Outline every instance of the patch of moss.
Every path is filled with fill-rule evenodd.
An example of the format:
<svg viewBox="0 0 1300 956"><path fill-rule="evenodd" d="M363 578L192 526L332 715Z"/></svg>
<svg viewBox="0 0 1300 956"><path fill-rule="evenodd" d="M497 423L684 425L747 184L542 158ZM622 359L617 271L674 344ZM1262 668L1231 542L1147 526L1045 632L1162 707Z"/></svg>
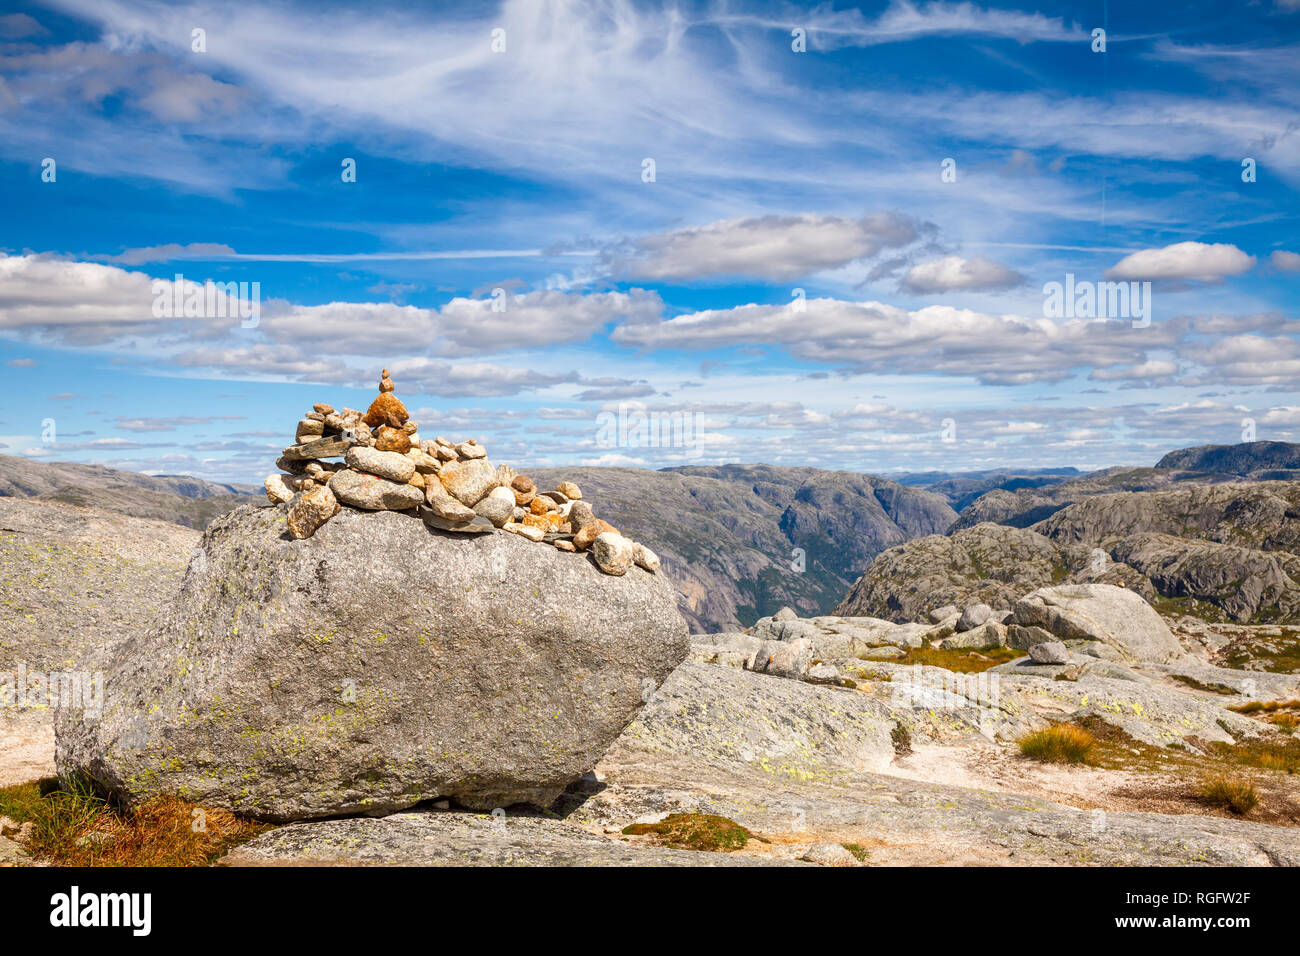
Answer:
<svg viewBox="0 0 1300 956"><path fill-rule="evenodd" d="M858 844L852 843L845 843L840 845L856 858L860 862L866 862L869 857L869 853L868 849Z"/></svg>
<svg viewBox="0 0 1300 956"><path fill-rule="evenodd" d="M689 813L673 813L658 823L648 824L632 824L621 830L624 835L648 835L654 837L657 843L673 848L707 852L732 852L742 849L754 835L744 827L727 818L718 815Z"/></svg>
<svg viewBox="0 0 1300 956"><path fill-rule="evenodd" d="M943 668L956 673L978 673L1023 656L1023 652L1008 647L997 647L976 651L968 649L946 649L924 646L919 648L909 648L903 657L891 659L891 663L907 665L918 664Z"/></svg>

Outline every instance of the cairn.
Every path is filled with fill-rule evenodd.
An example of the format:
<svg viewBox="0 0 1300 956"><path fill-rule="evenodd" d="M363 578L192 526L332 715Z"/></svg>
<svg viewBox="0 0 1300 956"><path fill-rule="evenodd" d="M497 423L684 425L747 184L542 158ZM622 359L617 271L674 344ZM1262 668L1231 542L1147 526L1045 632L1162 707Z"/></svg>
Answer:
<svg viewBox="0 0 1300 956"><path fill-rule="evenodd" d="M661 563L654 551L620 534L614 526L596 516L575 482L563 481L552 491L539 491L532 479L505 465L493 466L484 447L472 438L456 443L442 437L423 441L385 368L377 396L366 412L319 403L296 424L295 444L285 449L276 464L282 473L268 475L264 485L271 504L286 507L289 532L296 540L308 538L345 507L363 511L387 510L407 514L440 531L475 535L506 532L571 553L589 552L601 571L614 575L626 574L634 564L654 573Z"/></svg>

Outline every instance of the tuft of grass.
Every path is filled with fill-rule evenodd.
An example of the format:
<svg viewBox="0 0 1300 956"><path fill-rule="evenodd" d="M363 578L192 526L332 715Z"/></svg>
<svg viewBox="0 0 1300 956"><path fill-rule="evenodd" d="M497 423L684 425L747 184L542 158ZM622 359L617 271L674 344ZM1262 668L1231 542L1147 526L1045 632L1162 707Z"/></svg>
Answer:
<svg viewBox="0 0 1300 956"><path fill-rule="evenodd" d="M708 852L731 852L744 848L751 838L759 839L744 827L727 818L718 815L675 812L656 824L632 824L621 830L624 835L649 835L654 837L657 843L674 848Z"/></svg>
<svg viewBox="0 0 1300 956"><path fill-rule="evenodd" d="M1228 760L1246 766L1292 774L1300 772L1300 740L1279 734L1246 739L1232 745L1220 743L1214 744L1214 752Z"/></svg>
<svg viewBox="0 0 1300 956"><path fill-rule="evenodd" d="M1276 713L1265 718L1268 722L1276 726L1282 732L1288 734L1294 734L1300 727L1300 716L1290 713Z"/></svg>
<svg viewBox="0 0 1300 956"><path fill-rule="evenodd" d="M119 807L82 785L63 790L55 778L0 789L0 814L34 824L32 838L24 848L40 862L65 866L204 866L235 846L270 828L266 825L244 820L225 810L203 808L171 796L157 796L130 808Z"/></svg>
<svg viewBox="0 0 1300 956"><path fill-rule="evenodd" d="M1245 816L1259 804L1259 796L1253 784L1243 779L1220 775L1207 779L1197 792L1201 799L1213 806L1227 810L1235 814Z"/></svg>
<svg viewBox="0 0 1300 956"><path fill-rule="evenodd" d="M1005 647L997 647L976 651L968 649L946 649L924 646L919 648L909 648L903 657L891 659L891 663L906 665L918 664L943 668L956 673L979 673L997 665L1011 661L1023 656L1024 652Z"/></svg>
<svg viewBox="0 0 1300 956"><path fill-rule="evenodd" d="M1029 734L1017 740L1020 750L1025 757L1045 762L1077 764L1093 764L1093 751L1097 744L1096 738L1083 728L1067 724L1059 724Z"/></svg>
<svg viewBox="0 0 1300 956"><path fill-rule="evenodd" d="M1277 711L1300 710L1300 699L1292 699L1288 700L1274 700L1268 701L1252 700L1243 704L1229 707L1228 709L1241 714L1271 713Z"/></svg>
<svg viewBox="0 0 1300 956"><path fill-rule="evenodd" d="M866 862L869 857L869 853L868 849L859 844L853 843L845 843L840 845L856 858L860 862Z"/></svg>

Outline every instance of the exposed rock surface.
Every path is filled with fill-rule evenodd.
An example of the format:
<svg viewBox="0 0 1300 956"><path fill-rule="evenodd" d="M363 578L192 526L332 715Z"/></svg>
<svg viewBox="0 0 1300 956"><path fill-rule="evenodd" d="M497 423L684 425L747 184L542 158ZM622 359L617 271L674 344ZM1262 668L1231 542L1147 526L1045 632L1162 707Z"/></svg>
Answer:
<svg viewBox="0 0 1300 956"><path fill-rule="evenodd" d="M544 805L592 765L687 650L686 631L665 578L634 568L619 578L601 574L590 562L504 534L473 538L435 532L399 513L343 511L305 542L289 539L279 511L245 507L215 521L204 537L202 567L192 564L182 592L156 628L97 653L82 667L104 671L111 688L101 721L82 720L77 710L60 713L57 757L61 775L84 773L131 800L165 791L272 820L393 811L436 797L451 797L470 807L489 808L525 801Z"/></svg>
<svg viewBox="0 0 1300 956"><path fill-rule="evenodd" d="M100 513L108 512L172 523L201 530L216 516L242 504L264 499L262 488L253 485L219 484L187 476L152 476L95 465L37 461L0 454L0 498L30 498L62 504L93 508Z"/></svg>
<svg viewBox="0 0 1300 956"><path fill-rule="evenodd" d="M690 662L678 668L595 768L595 775L573 785L557 806L562 818L548 821L511 812L497 818L456 813L407 813L381 819L304 822L263 835L222 861L236 866L322 862L385 864L578 864L721 865L847 861L826 844L869 846L871 864L1077 865L1300 865L1300 830L1216 817L1109 811L1100 830L1096 812L1012 792L978 791L882 774L895 759L888 710L863 695ZM661 819L669 813L706 813L726 816L771 842L752 841L741 854L673 851L621 842L617 836L628 823Z"/></svg>
<svg viewBox="0 0 1300 956"><path fill-rule="evenodd" d="M1165 455L1156 464L1156 469L1171 469L1232 475L1240 477L1252 477L1280 470L1300 471L1300 444L1269 441L1258 441L1227 445L1205 445L1176 450ZM1300 478L1300 474L1292 477Z"/></svg>
<svg viewBox="0 0 1300 956"><path fill-rule="evenodd" d="M1028 529L989 523L957 528L949 537L919 538L881 554L836 609L838 613L876 615L908 620L943 604L982 601L1004 608L1019 592L1056 583L1102 583L1122 585L1153 602L1160 599L1191 603L1197 611L1249 623L1300 622L1300 481L1178 486L1169 490L1093 495L1061 507Z"/></svg>
<svg viewBox="0 0 1300 956"><path fill-rule="evenodd" d="M919 538L881 553L835 609L835 614L882 617L899 622L920 620L931 609L952 604L963 608L980 602L998 610L1008 610L1020 596L1043 584L1063 581L1069 573L1061 548L1045 537L1030 531L994 524L983 524L953 533L950 537L935 535ZM1081 548L1070 556L1080 563L1087 561L1088 552Z"/></svg>
<svg viewBox="0 0 1300 956"><path fill-rule="evenodd" d="M1016 602L1013 612L1015 623L1027 627L1040 627L1063 640L1096 641L1117 649L1125 659L1166 663L1183 654L1181 646L1164 621L1142 598L1128 590L1108 585L1085 584L1055 586L1034 591Z"/></svg>
<svg viewBox="0 0 1300 956"><path fill-rule="evenodd" d="M727 853L711 853L631 844L550 818L513 812L505 816L451 812L403 812L379 819L356 818L296 824L270 831L226 855L219 863L225 866L323 865L463 866L748 866L786 863Z"/></svg>

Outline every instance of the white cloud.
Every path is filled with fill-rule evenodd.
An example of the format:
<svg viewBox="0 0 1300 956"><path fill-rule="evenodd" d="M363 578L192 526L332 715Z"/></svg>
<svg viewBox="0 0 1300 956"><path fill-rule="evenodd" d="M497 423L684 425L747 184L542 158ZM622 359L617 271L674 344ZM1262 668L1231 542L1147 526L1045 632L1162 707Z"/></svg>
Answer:
<svg viewBox="0 0 1300 956"><path fill-rule="evenodd" d="M170 299L175 288L174 280L155 280L146 274L95 263L33 255L13 256L0 255L0 329L25 329L53 335L68 342L90 343L174 323L177 329L206 326L209 333L237 326L241 321L232 299L226 302L227 317L189 320L154 317L154 282L160 282L160 294ZM185 279L183 292L187 295L199 287Z"/></svg>
<svg viewBox="0 0 1300 956"><path fill-rule="evenodd" d="M1142 336L1133 335L1129 323L1092 320L1057 321L1014 315L997 315L939 305L910 311L878 302L857 302L820 298L807 300L804 307L749 305L684 314L661 322L619 326L612 334L613 340L624 345L664 349L709 349L740 345L780 345L800 359L835 364L854 371L900 374L936 374L971 377L984 384L1008 385L1065 379L1073 369L1137 364L1147 360L1146 349L1169 345L1178 331L1162 326L1145 329Z"/></svg>
<svg viewBox="0 0 1300 956"><path fill-rule="evenodd" d="M967 259L953 255L912 266L903 276L901 287L906 291L918 294L930 294L957 291L978 291L1001 290L1012 288L1024 282L1025 277L1001 264L982 257Z"/></svg>
<svg viewBox="0 0 1300 956"><path fill-rule="evenodd" d="M1149 360L1137 365L1126 367L1117 367L1094 370L1088 378L1098 381L1145 381L1155 379L1166 379L1175 375L1178 370L1177 362L1166 360Z"/></svg>
<svg viewBox="0 0 1300 956"><path fill-rule="evenodd" d="M916 224L900 214L884 212L853 219L827 215L770 216L732 219L637 239L607 254L607 265L617 274L639 278L662 280L690 279L714 276L752 276L778 281L799 278L878 254L882 249L910 244L921 234Z"/></svg>
<svg viewBox="0 0 1300 956"><path fill-rule="evenodd" d="M391 355L395 343L406 343L406 350L433 350L445 356L464 356L585 341L610 323L647 321L660 316L664 306L657 293L634 289L628 292L572 293L555 290L540 290L517 294L504 289L500 297L474 298L456 297L438 309L384 302L369 303L339 302L311 306L277 303L267 309L261 325L266 334L284 344L311 340L340 345L322 347L351 354Z"/></svg>
<svg viewBox="0 0 1300 956"><path fill-rule="evenodd" d="M1284 271L1289 271L1291 272L1300 271L1300 254L1282 250L1275 250L1271 256L1271 262L1274 267ZM1300 0L1296 1L1300 4Z"/></svg>
<svg viewBox="0 0 1300 956"><path fill-rule="evenodd" d="M119 255L106 257L105 261L129 265L138 265L182 259L202 259L231 257L236 254L234 249L228 245L213 243L193 243L184 245L172 243L157 246L129 249Z"/></svg>
<svg viewBox="0 0 1300 956"><path fill-rule="evenodd" d="M1193 241L1186 241L1161 248L1143 250L1127 256L1106 272L1106 278L1113 280L1181 280L1214 281L1248 271L1256 262L1255 257L1247 254L1234 245L1223 243L1209 244Z"/></svg>

